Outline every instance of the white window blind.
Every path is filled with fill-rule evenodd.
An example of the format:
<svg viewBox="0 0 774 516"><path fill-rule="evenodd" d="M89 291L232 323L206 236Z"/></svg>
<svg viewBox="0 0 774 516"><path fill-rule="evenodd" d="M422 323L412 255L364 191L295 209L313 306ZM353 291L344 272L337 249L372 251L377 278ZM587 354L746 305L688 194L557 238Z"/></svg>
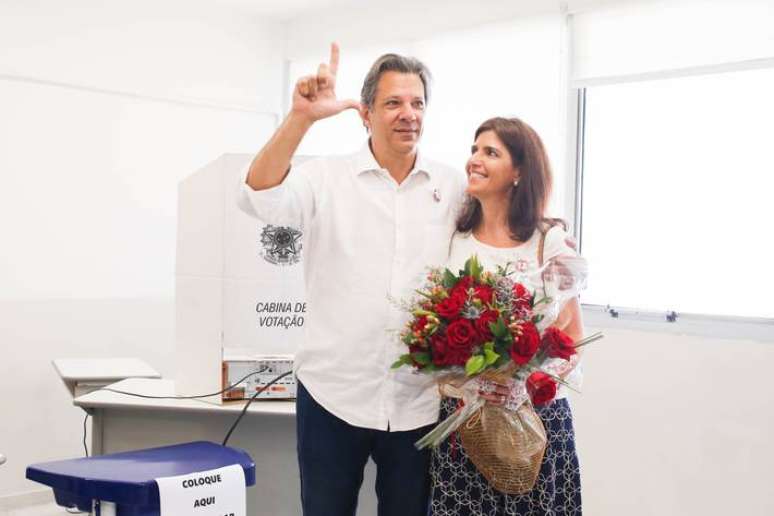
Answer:
<svg viewBox="0 0 774 516"><path fill-rule="evenodd" d="M583 85L595 80L663 71L774 59L774 2L770 0L661 0L650 2L624 2L607 6L601 6L572 15L573 38L573 77L575 85Z"/></svg>

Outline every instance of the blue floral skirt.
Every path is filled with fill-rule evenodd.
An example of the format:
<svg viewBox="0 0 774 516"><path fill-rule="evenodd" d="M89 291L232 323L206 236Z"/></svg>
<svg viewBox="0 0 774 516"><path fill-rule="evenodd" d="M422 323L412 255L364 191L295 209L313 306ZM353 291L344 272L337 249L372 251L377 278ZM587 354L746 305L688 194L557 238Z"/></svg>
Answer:
<svg viewBox="0 0 774 516"><path fill-rule="evenodd" d="M429 515L434 516L578 516L582 515L579 465L575 445L572 415L567 399L558 399L547 406L536 409L544 424L549 439L537 483L531 492L520 495L505 494L492 488L470 460L460 442L459 433L455 433L432 452L431 473L432 486ZM444 398L441 405L441 421L450 415L457 407L457 399Z"/></svg>

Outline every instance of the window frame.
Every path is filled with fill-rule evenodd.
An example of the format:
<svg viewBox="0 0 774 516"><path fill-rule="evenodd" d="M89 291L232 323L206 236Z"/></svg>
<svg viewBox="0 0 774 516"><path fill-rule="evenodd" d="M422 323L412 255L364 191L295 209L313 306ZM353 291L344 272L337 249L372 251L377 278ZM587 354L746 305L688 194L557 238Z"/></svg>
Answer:
<svg viewBox="0 0 774 516"><path fill-rule="evenodd" d="M715 315L711 314L646 310L629 306L618 306L583 303L581 298L581 304L587 324L594 326L616 327L622 329L641 330L721 338L742 338L774 342L774 319L750 316ZM583 251L583 201L587 88L596 86L688 77L763 69L774 69L774 58L696 67L588 80L577 81L569 86L570 110L575 112L574 134L568 135L568 140L574 148L569 169L573 175L575 190L570 208L574 221L573 234L576 239L579 253Z"/></svg>

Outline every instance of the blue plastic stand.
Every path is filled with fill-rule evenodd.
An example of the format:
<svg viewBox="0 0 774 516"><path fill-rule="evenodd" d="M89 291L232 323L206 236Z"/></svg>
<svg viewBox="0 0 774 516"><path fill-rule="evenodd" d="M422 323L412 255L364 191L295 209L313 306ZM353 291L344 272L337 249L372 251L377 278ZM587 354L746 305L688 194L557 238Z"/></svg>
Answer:
<svg viewBox="0 0 774 516"><path fill-rule="evenodd" d="M237 464L241 465L244 471L246 486L255 485L255 465L252 459L245 451L209 442L200 441L170 446L90 457L37 464L27 467L26 478L53 488L57 504L66 507L77 507L80 511L90 512L94 501L106 501L116 503L116 516L160 516L159 492L155 479L201 472Z"/></svg>

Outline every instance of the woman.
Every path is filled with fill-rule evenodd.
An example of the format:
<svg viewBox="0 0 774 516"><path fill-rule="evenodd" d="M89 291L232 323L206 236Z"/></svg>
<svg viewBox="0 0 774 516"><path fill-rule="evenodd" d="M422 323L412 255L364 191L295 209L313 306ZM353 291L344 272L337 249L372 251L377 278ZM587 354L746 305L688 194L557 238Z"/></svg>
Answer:
<svg viewBox="0 0 774 516"><path fill-rule="evenodd" d="M542 142L534 130L519 119L492 118L477 129L471 155L466 168L468 178L467 199L457 222L457 231L451 245L449 264L450 270L459 270L470 256L476 254L485 269L493 270L497 264L513 263L522 270L537 269L539 263L561 255L576 255L566 243L567 235L560 220L545 218L544 214L551 187L551 170ZM574 515L581 515L580 476L571 414L565 387L561 387L555 400L545 407L535 407L546 428L548 443L537 484L529 493L521 495L504 494L492 488L471 462L454 434L433 452L431 469L432 489L430 513L435 516ZM566 304L555 324L576 341L584 334L577 297ZM489 403L502 404L509 394L507 387L497 385L495 392L482 393ZM442 421L457 408L457 399L443 398L441 408ZM577 367L569 367L559 374L574 383L581 373Z"/></svg>

